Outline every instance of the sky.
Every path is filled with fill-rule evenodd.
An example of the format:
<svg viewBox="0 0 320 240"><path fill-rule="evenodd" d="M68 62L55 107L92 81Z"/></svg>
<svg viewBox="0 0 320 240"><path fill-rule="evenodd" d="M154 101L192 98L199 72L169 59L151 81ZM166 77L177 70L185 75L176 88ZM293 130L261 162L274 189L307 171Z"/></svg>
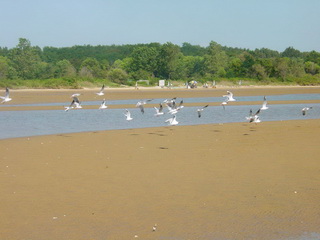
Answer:
<svg viewBox="0 0 320 240"><path fill-rule="evenodd" d="M14 48L18 43L20 38L27 38L33 46L71 47L77 45L119 45L157 42L162 44L170 42L181 46L184 42L205 47L213 41L223 46L251 49L267 48L281 52L290 47L305 52L314 50L320 52L320 0L85 0L0 0L0 47Z"/></svg>

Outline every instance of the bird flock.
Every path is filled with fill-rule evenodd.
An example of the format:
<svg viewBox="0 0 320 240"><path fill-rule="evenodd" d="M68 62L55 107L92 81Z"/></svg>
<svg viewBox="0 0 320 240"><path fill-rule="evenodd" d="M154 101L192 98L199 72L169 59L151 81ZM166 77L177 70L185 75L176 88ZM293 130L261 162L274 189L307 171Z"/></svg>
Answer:
<svg viewBox="0 0 320 240"><path fill-rule="evenodd" d="M161 116L165 114L173 115L164 121L166 123L172 126L180 124L177 120L177 115L184 107L184 103L182 99L178 104L176 101L177 97L172 98L164 100L163 102L159 103L159 107L152 107L155 111L154 116ZM254 113L252 109L250 109L249 114L245 119L250 123L257 123L261 122L259 115L261 111L268 109L266 96L264 96L263 102L261 107ZM71 95L72 100L70 105L64 107L66 112L73 109L81 109L82 107L81 103L79 99L81 93L75 93ZM220 103L224 110L229 103L236 101L234 95L231 91L227 91L227 94L221 96L225 99ZM154 99L147 99L138 101L135 106L140 109L140 111L143 115L145 112L145 105L151 102ZM6 88L5 95L0 97L2 99L1 103L3 104L8 102L12 100L10 97L10 92L9 88ZM202 113L205 109L209 107L209 104L195 110L199 119L200 117L201 119ZM129 121L134 120L129 110L125 109L124 115L126 120ZM99 107L100 110L107 109L108 107L105 99L103 99ZM95 93L98 96L103 96L105 95L104 91L105 87L103 84L99 92ZM304 107L301 111L304 117L312 107ZM164 107L166 107L167 111L164 111Z"/></svg>

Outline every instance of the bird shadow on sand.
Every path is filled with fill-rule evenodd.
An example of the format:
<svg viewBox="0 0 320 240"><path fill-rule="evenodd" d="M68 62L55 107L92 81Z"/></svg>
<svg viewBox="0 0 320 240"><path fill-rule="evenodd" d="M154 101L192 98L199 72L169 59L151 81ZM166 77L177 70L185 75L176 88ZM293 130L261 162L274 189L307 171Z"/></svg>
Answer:
<svg viewBox="0 0 320 240"><path fill-rule="evenodd" d="M159 147L159 149L164 150L170 149L166 147Z"/></svg>

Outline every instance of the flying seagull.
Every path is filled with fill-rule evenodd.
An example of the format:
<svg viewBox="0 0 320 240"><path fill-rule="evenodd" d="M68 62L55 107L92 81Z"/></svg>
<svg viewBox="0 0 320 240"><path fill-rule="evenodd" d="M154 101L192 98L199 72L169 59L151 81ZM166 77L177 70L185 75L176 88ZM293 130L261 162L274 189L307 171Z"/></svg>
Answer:
<svg viewBox="0 0 320 240"><path fill-rule="evenodd" d="M160 102L159 107L160 108L154 107L154 108L156 111L157 112L153 115L158 116L159 116L164 114L163 110L163 106Z"/></svg>
<svg viewBox="0 0 320 240"><path fill-rule="evenodd" d="M254 115L251 108L250 110L249 117L245 117L247 118L247 121L248 119L251 124L251 122L258 123L262 121L260 120L258 115L260 112L260 107L259 109Z"/></svg>
<svg viewBox="0 0 320 240"><path fill-rule="evenodd" d="M169 111L167 112L173 115L177 113L179 111L184 107L183 105L183 101L182 99L177 107L175 103L175 102L175 98L174 101L173 101L166 103L167 107Z"/></svg>
<svg viewBox="0 0 320 240"><path fill-rule="evenodd" d="M82 108L81 103L78 98L79 97L73 97L74 102L75 106L75 108L79 108L77 109Z"/></svg>
<svg viewBox="0 0 320 240"><path fill-rule="evenodd" d="M6 92L4 97L2 96L0 96L1 100L2 99L4 100L0 103L3 103L8 102L12 100L9 95L10 95L9 90L9 88L6 88Z"/></svg>
<svg viewBox="0 0 320 240"><path fill-rule="evenodd" d="M95 93L99 96L103 96L104 94L104 87L105 87L103 83L103 87L102 85L101 90L97 93Z"/></svg>
<svg viewBox="0 0 320 240"><path fill-rule="evenodd" d="M146 102L149 102L153 100L154 99L149 99L145 100L142 100L138 102L137 101L136 107L139 107L141 112L144 113L144 105L148 103Z"/></svg>
<svg viewBox="0 0 320 240"><path fill-rule="evenodd" d="M126 120L129 121L130 121L134 118L131 117L131 115L130 111L126 109L126 112L123 114L126 116Z"/></svg>
<svg viewBox="0 0 320 240"><path fill-rule="evenodd" d="M268 109L267 104L266 96L264 96L264 100L261 108L259 109L263 110L267 110Z"/></svg>
<svg viewBox="0 0 320 240"><path fill-rule="evenodd" d="M224 95L222 96L228 98L228 101L236 101L236 99L234 99L233 94L232 92L228 91L227 90L227 95Z"/></svg>
<svg viewBox="0 0 320 240"><path fill-rule="evenodd" d="M65 111L69 111L70 109L74 109L75 107L75 100L73 99L70 105L65 107Z"/></svg>
<svg viewBox="0 0 320 240"><path fill-rule="evenodd" d="M178 121L176 119L176 115L173 116L173 117L166 120L165 122L169 123L167 124L174 126L172 125L177 125L178 123Z"/></svg>
<svg viewBox="0 0 320 240"><path fill-rule="evenodd" d="M76 97L78 97L82 94L79 93L75 93L71 95L71 98Z"/></svg>
<svg viewBox="0 0 320 240"><path fill-rule="evenodd" d="M221 105L225 111L225 106L228 104L229 100L229 99L227 96L225 99L221 104Z"/></svg>
<svg viewBox="0 0 320 240"><path fill-rule="evenodd" d="M304 107L302 110L302 115L305 116L307 112L308 111L313 108L311 107Z"/></svg>
<svg viewBox="0 0 320 240"><path fill-rule="evenodd" d="M201 113L204 109L208 107L210 105L207 105L199 109L197 109L198 117L200 118L201 117Z"/></svg>
<svg viewBox="0 0 320 240"><path fill-rule="evenodd" d="M103 110L101 109L105 109L109 106L106 105L106 101L104 98L99 108L99 109Z"/></svg>

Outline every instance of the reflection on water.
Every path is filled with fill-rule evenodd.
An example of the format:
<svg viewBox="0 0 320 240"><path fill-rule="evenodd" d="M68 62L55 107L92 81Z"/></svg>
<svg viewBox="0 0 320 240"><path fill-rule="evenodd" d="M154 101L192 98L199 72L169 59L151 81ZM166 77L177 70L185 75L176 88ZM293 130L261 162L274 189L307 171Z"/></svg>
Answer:
<svg viewBox="0 0 320 240"><path fill-rule="evenodd" d="M97 109L87 109L83 108L66 112L63 110L48 110L26 111L1 111L0 114L0 139L29 136L66 133L90 131L154 127L168 126L164 121L173 115L167 114L158 117L154 116L155 112L154 108L146 108L143 115L138 108L130 109L133 121L125 121L124 109L106 109L102 111ZM221 106L210 106L202 112L202 117L198 119L197 111L198 107L184 107L177 115L177 120L180 125L191 125L238 122L245 122L250 110L257 111L260 106L253 105L232 106L231 102L224 110ZM303 119L315 119L320 118L320 112L316 105L318 104L309 104L314 107L308 112L306 116L302 116L301 109L306 105L302 104L278 104L276 105L270 105L268 110L261 111L260 116L261 121L273 121Z"/></svg>

